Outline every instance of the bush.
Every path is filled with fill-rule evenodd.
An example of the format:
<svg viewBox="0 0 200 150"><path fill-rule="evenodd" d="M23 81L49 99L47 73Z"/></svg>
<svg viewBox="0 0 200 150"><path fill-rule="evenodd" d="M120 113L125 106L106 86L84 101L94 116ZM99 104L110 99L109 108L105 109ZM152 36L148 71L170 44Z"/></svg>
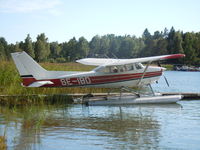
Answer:
<svg viewBox="0 0 200 150"><path fill-rule="evenodd" d="M66 61L66 59L62 57L60 58L56 58L56 62L61 63L65 63Z"/></svg>

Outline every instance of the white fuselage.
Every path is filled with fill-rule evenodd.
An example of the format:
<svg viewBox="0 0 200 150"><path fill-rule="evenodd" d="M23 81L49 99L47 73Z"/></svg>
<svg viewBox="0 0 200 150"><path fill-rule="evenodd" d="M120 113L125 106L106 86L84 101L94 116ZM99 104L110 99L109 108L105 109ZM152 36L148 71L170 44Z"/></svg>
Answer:
<svg viewBox="0 0 200 150"><path fill-rule="evenodd" d="M117 88L125 86L128 87L135 87L150 84L158 80L162 74L163 70L163 68L159 67L148 67L145 71L145 67L141 65L141 66L137 68L135 67L132 69L127 69L125 70L118 68L118 71L114 70L116 71L110 70L113 68L95 69L94 70L87 72L72 72L69 74L64 72L54 71L50 71L47 73L48 75L45 79L35 80L35 82L38 81L47 81L47 80L53 83L54 84L47 84L41 87L91 87L112 88ZM27 85L32 82L29 80L34 80L34 78L32 77L27 77L23 78L22 76L23 80L23 83L26 87ZM136 64L131 64L134 65Z"/></svg>

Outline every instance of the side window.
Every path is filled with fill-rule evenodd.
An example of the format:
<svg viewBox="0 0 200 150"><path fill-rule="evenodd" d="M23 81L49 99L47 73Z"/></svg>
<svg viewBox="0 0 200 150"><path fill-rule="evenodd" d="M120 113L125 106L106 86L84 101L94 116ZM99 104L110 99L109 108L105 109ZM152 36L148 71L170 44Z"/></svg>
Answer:
<svg viewBox="0 0 200 150"><path fill-rule="evenodd" d="M129 71L134 70L134 65L132 64L128 64L126 65L125 66L126 70Z"/></svg>
<svg viewBox="0 0 200 150"><path fill-rule="evenodd" d="M115 73L119 72L118 68L116 66L112 66L111 68L111 72L114 73Z"/></svg>
<svg viewBox="0 0 200 150"><path fill-rule="evenodd" d="M102 67L98 67L100 68L96 68L95 71L97 72L101 72L104 73L102 72L106 73L110 73L110 67L104 67L106 68Z"/></svg>
<svg viewBox="0 0 200 150"><path fill-rule="evenodd" d="M142 69L142 65L138 63L135 64L136 69Z"/></svg>
<svg viewBox="0 0 200 150"><path fill-rule="evenodd" d="M125 71L125 67L123 66L118 66L120 72L124 72Z"/></svg>

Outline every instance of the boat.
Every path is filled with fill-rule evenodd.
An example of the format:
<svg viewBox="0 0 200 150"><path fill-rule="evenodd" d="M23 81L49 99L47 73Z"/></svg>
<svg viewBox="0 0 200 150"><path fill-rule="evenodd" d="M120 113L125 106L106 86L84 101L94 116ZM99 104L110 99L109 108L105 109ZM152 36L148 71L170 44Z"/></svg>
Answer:
<svg viewBox="0 0 200 150"><path fill-rule="evenodd" d="M174 65L174 70L177 71L194 71L196 72L200 71L200 67L191 66L181 65Z"/></svg>

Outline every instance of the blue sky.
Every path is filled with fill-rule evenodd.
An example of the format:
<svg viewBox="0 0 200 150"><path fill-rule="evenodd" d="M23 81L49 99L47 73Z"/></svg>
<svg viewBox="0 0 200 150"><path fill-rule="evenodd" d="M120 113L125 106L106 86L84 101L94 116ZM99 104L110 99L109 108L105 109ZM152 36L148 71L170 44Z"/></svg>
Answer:
<svg viewBox="0 0 200 150"><path fill-rule="evenodd" d="M103 35L108 34L123 35L127 34L141 36L145 28L148 28L151 33L157 30L162 31L166 26L169 30L173 25L176 30L181 30L185 32L192 32L190 31L199 32L200 30L200 0L0 0L0 37L4 37L10 43L14 43L18 41L23 41L29 33L33 41L35 41L38 34L45 33L50 42L55 41L62 42L67 41L73 37L78 38L82 36L89 40L96 35Z"/></svg>

